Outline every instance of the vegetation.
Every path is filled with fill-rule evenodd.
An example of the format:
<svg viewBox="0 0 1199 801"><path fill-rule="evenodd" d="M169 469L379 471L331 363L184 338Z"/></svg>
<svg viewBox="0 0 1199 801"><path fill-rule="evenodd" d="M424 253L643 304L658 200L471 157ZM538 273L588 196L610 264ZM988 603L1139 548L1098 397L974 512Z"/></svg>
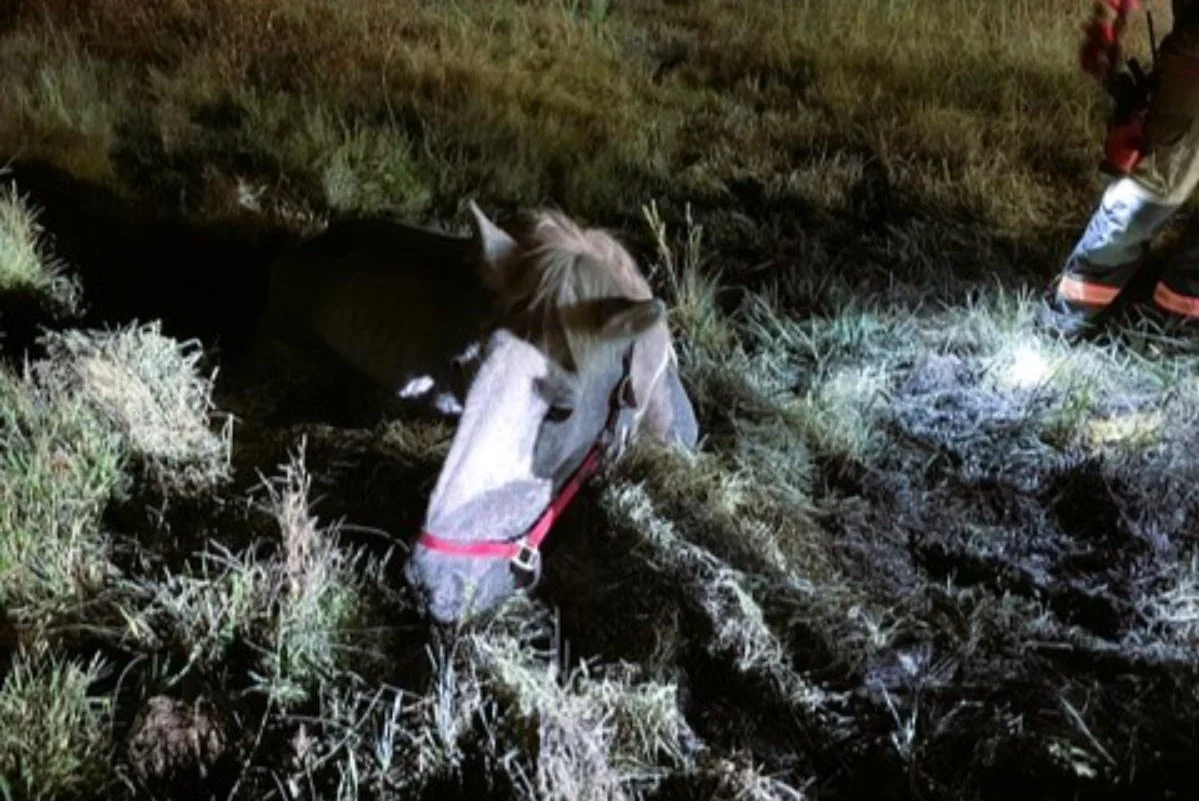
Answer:
<svg viewBox="0 0 1199 801"><path fill-rule="evenodd" d="M8 296L27 295L59 307L64 311L76 311L79 303L78 287L56 262L46 248L34 211L19 194L15 183L7 183L0 199L0 291Z"/></svg>
<svg viewBox="0 0 1199 801"><path fill-rule="evenodd" d="M217 798L803 799L856 797L885 783L896 799L1164 797L1186 786L1194 757L1197 570L1199 384L1195 343L1129 311L1102 339L1069 347L1034 328L1033 305L1090 212L1102 182L1095 168L1105 101L1074 67L1083 0L970 4L940 0L702 0L694 2L323 0L23 0L0 20L0 264L0 797L171 797L200 790ZM642 445L581 497L553 537L543 586L490 620L447 637L427 629L402 591L399 567L451 433L442 422L363 419L312 396L269 396L238 381L237 359L272 250L341 214L386 213L458 229L467 196L493 211L546 203L619 231L668 302L705 441L694 457Z"/></svg>

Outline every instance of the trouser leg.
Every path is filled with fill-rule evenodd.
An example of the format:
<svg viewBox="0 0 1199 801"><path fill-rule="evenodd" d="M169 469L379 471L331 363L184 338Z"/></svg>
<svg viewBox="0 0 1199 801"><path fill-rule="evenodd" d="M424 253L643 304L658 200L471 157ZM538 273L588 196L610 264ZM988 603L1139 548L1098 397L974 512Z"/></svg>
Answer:
<svg viewBox="0 0 1199 801"><path fill-rule="evenodd" d="M1066 262L1056 288L1057 301L1069 308L1088 314L1098 314L1111 305L1139 268L1145 247L1153 235L1178 207L1161 203L1156 194L1146 189L1133 177L1123 177L1109 185L1082 235Z"/></svg>
<svg viewBox="0 0 1199 801"><path fill-rule="evenodd" d="M1171 259L1154 291L1154 302L1161 309L1171 314L1194 320L1199 320L1199 244L1194 244Z"/></svg>
<svg viewBox="0 0 1199 801"><path fill-rule="evenodd" d="M1199 184L1199 59L1193 51L1195 31L1188 29L1175 33L1163 46L1160 81L1146 120L1145 133L1145 154L1134 173L1137 180L1168 203L1178 206L1185 202ZM1154 303L1166 312L1188 318L1199 319L1199 249L1192 248L1165 263L1161 278L1154 290Z"/></svg>

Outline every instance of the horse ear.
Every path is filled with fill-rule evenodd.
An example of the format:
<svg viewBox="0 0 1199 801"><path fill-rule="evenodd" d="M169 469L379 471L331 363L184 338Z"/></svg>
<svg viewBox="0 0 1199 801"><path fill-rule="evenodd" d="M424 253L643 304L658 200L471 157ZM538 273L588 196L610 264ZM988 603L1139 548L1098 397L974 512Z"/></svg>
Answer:
<svg viewBox="0 0 1199 801"><path fill-rule="evenodd" d="M472 227L482 260L485 266L495 272L515 254L519 247L517 241L488 218L472 199L468 204L471 217Z"/></svg>
<svg viewBox="0 0 1199 801"><path fill-rule="evenodd" d="M699 429L693 404L680 379L678 365L672 358L659 380L651 387L642 422L642 430L664 444L678 446L688 451L694 451L698 445Z"/></svg>
<svg viewBox="0 0 1199 801"><path fill-rule="evenodd" d="M669 329L664 325L656 325L639 335L633 345L629 367L628 379L624 384L622 402L629 408L644 409L667 367L674 360Z"/></svg>
<svg viewBox="0 0 1199 801"><path fill-rule="evenodd" d="M653 326L664 319L666 312L666 306L660 299L651 298L643 300L626 300L621 303L619 308L607 317L600 330L600 338L608 340L624 340L636 338Z"/></svg>

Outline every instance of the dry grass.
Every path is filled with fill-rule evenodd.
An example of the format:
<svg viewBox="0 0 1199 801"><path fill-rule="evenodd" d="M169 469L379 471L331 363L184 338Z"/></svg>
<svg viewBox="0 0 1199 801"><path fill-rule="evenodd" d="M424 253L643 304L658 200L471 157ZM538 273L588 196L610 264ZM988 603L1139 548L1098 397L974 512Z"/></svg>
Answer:
<svg viewBox="0 0 1199 801"><path fill-rule="evenodd" d="M44 370L54 375L46 377L66 390L85 396L125 439L124 448L142 463L147 475L165 491L184 493L210 489L228 478L233 419L227 418L218 431L212 429L213 406L212 401L213 377L203 377L198 371L202 353L199 342L179 343L162 335L159 322L116 331L96 332L69 331L50 334L45 341L48 354Z"/></svg>

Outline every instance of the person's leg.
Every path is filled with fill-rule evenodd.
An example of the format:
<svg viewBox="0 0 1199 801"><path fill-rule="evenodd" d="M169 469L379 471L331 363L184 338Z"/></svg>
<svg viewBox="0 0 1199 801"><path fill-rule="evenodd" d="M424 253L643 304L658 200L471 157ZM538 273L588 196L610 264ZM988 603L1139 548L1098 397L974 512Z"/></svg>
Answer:
<svg viewBox="0 0 1199 801"><path fill-rule="evenodd" d="M1108 186L1086 229L1065 263L1055 289L1055 301L1060 310L1072 312L1088 320L1100 317L1115 300L1140 266L1143 253L1150 238L1174 212L1178 206L1163 203L1157 194L1147 189L1133 176L1118 179Z"/></svg>
<svg viewBox="0 0 1199 801"><path fill-rule="evenodd" d="M1055 322L1062 330L1083 329L1104 315L1137 271L1148 242L1192 192L1199 181L1199 79L1199 62L1190 51L1187 39L1176 31L1163 43L1159 82L1146 116L1142 155L1132 174L1110 183L1085 231L1065 263L1052 294L1050 306L1061 318ZM1172 279L1159 285L1155 295L1178 308L1199 308L1199 295L1189 295L1199 282Z"/></svg>
<svg viewBox="0 0 1199 801"><path fill-rule="evenodd" d="M1156 307L1171 316L1181 318L1187 322L1199 321L1199 243L1194 243L1170 258L1155 288L1153 299Z"/></svg>
<svg viewBox="0 0 1199 801"><path fill-rule="evenodd" d="M1184 203L1199 184L1199 56L1187 43L1186 37L1178 37L1162 58L1160 83L1146 121L1146 153L1136 168L1138 180L1176 205ZM1199 249L1191 248L1178 257L1169 260L1154 291L1154 303L1160 310L1190 320L1199 320Z"/></svg>

